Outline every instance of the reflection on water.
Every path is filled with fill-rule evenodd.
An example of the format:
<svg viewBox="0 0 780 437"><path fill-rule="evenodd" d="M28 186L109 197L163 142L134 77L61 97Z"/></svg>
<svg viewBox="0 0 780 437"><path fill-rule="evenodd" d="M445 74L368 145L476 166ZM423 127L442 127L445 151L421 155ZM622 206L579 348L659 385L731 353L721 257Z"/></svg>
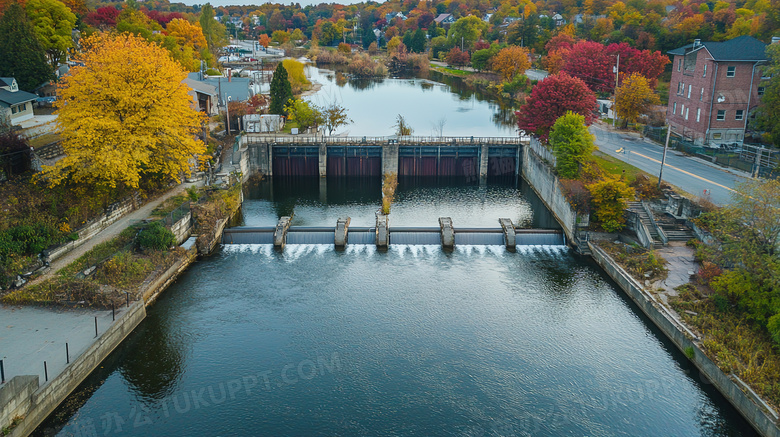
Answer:
<svg viewBox="0 0 780 437"><path fill-rule="evenodd" d="M559 225L530 188L522 181L518 189L511 184L491 184L480 188L479 184L453 181L442 182L432 178L416 178L412 179L401 179L390 214L390 226L438 226L438 217L452 217L455 227L499 227L498 218L509 218L519 227L532 228L560 229ZM334 226L338 218L350 216L352 225L370 227L375 225L375 214L381 203L381 180L377 178L291 178L260 182L246 187L243 209L244 226L275 226L280 217L293 215L293 226Z"/></svg>
<svg viewBox="0 0 780 437"><path fill-rule="evenodd" d="M439 120L446 119L442 132L443 136L517 136L511 106L501 103L495 103L487 96L469 89L460 79L437 76L437 81L421 78L351 79L342 71L323 70L310 65L306 71L307 76L322 85L322 89L307 99L320 106L336 103L346 108L353 123L341 128L335 134L348 134L354 136L386 136L395 134L394 121L400 113L410 124L416 136L440 135L436 127Z"/></svg>
<svg viewBox="0 0 780 437"><path fill-rule="evenodd" d="M753 432L726 402L698 379L698 372L674 346L662 339L593 264L560 246L524 247L512 254L500 246L464 246L446 254L437 246L397 246L384 253L366 246L336 253L331 245L289 245L282 254L265 245L232 245L195 265L149 309L149 318L72 397L83 399L72 408L63 407L42 427L60 435L84 435L84 430L94 429L97 435L345 435L446 435L753 436ZM167 373L159 382L140 382L146 378L157 380L157 372Z"/></svg>

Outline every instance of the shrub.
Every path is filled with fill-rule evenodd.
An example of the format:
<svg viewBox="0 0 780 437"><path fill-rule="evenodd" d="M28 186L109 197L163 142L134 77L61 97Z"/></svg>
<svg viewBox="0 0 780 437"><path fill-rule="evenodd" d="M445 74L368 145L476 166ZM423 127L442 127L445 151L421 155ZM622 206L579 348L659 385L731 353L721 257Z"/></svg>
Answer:
<svg viewBox="0 0 780 437"><path fill-rule="evenodd" d="M372 77L383 76L388 72L385 66L372 60L369 56L364 54L360 55L356 55L350 63L347 70L353 75L357 77Z"/></svg>
<svg viewBox="0 0 780 437"><path fill-rule="evenodd" d="M158 221L150 224L147 228L140 232L137 240L140 247L143 249L164 250L169 248L175 244L175 235L160 222Z"/></svg>
<svg viewBox="0 0 780 437"><path fill-rule="evenodd" d="M339 43L338 48L338 52L346 55L351 54L352 50L350 45L342 42L343 43Z"/></svg>
<svg viewBox="0 0 780 437"><path fill-rule="evenodd" d="M187 193L190 200L195 202L199 200L200 194L198 188L195 186L193 186L186 189Z"/></svg>
<svg viewBox="0 0 780 437"><path fill-rule="evenodd" d="M348 59L345 55L341 53L336 51L323 49L324 50L320 50L316 56L316 65L327 64L348 64Z"/></svg>
<svg viewBox="0 0 780 437"><path fill-rule="evenodd" d="M652 182L646 175L642 174L637 174L636 179L630 184L635 190L637 194L640 198L647 199L654 199L662 197L662 193L657 184Z"/></svg>
<svg viewBox="0 0 780 437"><path fill-rule="evenodd" d="M592 202L595 207L595 213L596 217L601 223L603 228L608 232L616 232L622 230L625 223L624 211L627 205L628 199L632 198L634 194L632 189L622 180L613 176L608 176L603 180L589 185L588 188L593 198Z"/></svg>

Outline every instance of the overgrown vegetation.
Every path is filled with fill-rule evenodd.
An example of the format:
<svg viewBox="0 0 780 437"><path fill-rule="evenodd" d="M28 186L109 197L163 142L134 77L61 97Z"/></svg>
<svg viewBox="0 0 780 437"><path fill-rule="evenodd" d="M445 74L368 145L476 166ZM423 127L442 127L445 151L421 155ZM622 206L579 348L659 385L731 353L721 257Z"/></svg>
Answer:
<svg viewBox="0 0 780 437"><path fill-rule="evenodd" d="M394 199L396 188L397 190L398 182L397 174L394 172L390 173L387 173L384 175L382 188L382 214L386 215L390 213L391 205Z"/></svg>
<svg viewBox="0 0 780 437"><path fill-rule="evenodd" d="M630 274L640 282L645 280L656 281L666 279L668 272L665 267L666 261L654 251L637 245L630 245L622 243L617 244L605 241L598 244L603 249Z"/></svg>
<svg viewBox="0 0 780 437"><path fill-rule="evenodd" d="M746 320L741 312L733 310L728 303L720 299L703 285L701 279L697 277L697 282L678 287L678 297L670 297L669 302L687 324L699 332L705 352L725 373L733 373L738 376L772 406L776 409L780 406L780 359L775 342L766 330L757 324Z"/></svg>

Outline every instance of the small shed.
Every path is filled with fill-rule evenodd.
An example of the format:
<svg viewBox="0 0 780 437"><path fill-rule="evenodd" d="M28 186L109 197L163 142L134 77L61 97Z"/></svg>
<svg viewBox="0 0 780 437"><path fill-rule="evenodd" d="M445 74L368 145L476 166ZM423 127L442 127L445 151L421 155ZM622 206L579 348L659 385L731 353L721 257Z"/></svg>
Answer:
<svg viewBox="0 0 780 437"><path fill-rule="evenodd" d="M256 133L277 132L282 130L284 126L284 119L281 115L275 114L249 114L244 116L244 123L245 131L251 133Z"/></svg>

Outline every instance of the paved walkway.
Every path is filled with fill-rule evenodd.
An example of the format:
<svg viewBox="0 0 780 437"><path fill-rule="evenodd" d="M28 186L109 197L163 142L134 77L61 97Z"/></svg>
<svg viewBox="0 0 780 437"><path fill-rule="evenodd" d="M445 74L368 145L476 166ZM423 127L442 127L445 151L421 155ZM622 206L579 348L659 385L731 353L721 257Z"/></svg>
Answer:
<svg viewBox="0 0 780 437"><path fill-rule="evenodd" d="M659 296L664 303L668 303L668 297L677 295L676 287L690 282L690 277L698 271L698 266L694 260L694 249L690 247L686 246L684 242L671 241L669 245L656 250L656 253L667 261L668 276L665 280L657 281L651 287L659 291Z"/></svg>
<svg viewBox="0 0 780 437"><path fill-rule="evenodd" d="M45 382L43 362L47 361L48 377L50 381L65 369L66 364L65 345L67 342L71 361L85 351L95 339L95 318L98 317L98 331L102 334L112 323L111 310L103 310L56 307L27 307L2 305L0 309L0 357L3 361L6 382L18 375L39 375L41 385ZM128 226L149 217L153 209L171 197L180 193L190 186L203 182L181 184L126 215L77 248L52 263L49 272L36 280L38 282L50 277L98 244L108 241L119 235ZM117 320L125 308L119 308L116 315Z"/></svg>

